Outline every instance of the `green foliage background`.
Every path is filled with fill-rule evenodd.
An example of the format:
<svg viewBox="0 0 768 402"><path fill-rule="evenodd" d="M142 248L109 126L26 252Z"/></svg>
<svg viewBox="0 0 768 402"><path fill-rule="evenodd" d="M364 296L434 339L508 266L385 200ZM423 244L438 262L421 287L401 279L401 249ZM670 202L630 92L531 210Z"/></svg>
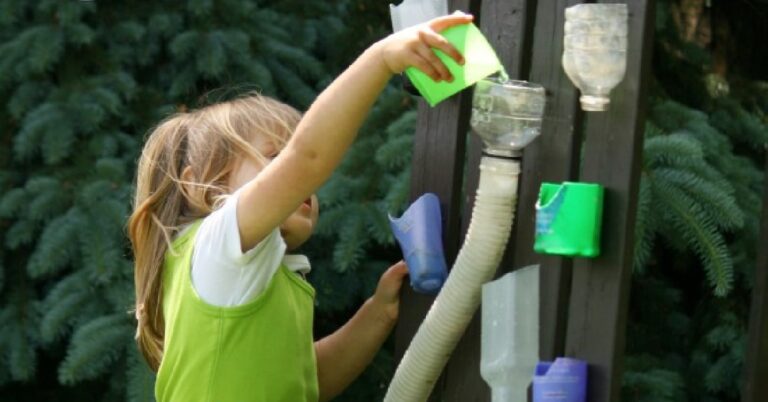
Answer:
<svg viewBox="0 0 768 402"><path fill-rule="evenodd" d="M129 211L135 162L146 131L167 114L257 89L305 109L317 93L366 46L388 31L388 13L384 3L368 0L338 0L325 2L213 0L137 2L0 0L0 167L0 400L50 401L57 400L152 401L153 377L139 358L132 340L132 267L124 227ZM767 138L768 85L755 79L755 63L745 63L724 82L711 75L708 54L678 39L669 12L671 2L659 1L654 88L648 120L637 227L636 273L633 282L624 395L626 401L728 401L737 399L761 201L763 148ZM320 194L322 212L318 232L304 250L314 258L311 280L317 289L316 333L319 337L338 327L373 289L380 273L399 256L389 233L385 214L401 210L408 199L410 155L415 121L414 100L393 84L383 93L348 157ZM380 400L393 368L390 352L384 350L362 377L338 401Z"/></svg>
<svg viewBox="0 0 768 402"><path fill-rule="evenodd" d="M756 253L759 248L759 227L764 181L765 151L768 137L768 62L759 42L767 35L768 8L751 2L706 2L704 13L714 19L712 26L716 36L710 47L683 38L673 15L680 2L662 0L657 5L653 84L646 129L636 233L635 272L632 285L623 395L625 401L738 401L740 392ZM717 46L726 48L727 74L717 73Z"/></svg>
<svg viewBox="0 0 768 402"><path fill-rule="evenodd" d="M0 283L0 400L152 400L153 377L139 358L132 340L132 265L123 227L129 212L135 163L147 130L168 113L231 97L244 91L259 90L305 110L320 90L368 43L381 34L385 21L380 14L371 20L364 3L330 2L207 0L148 2L54 1L4 0L0 4L0 95L5 101L0 111ZM343 190L361 202L355 210L379 226L369 231L368 220L345 219L350 226L337 234L358 243L336 246L333 255L320 254L316 264L318 293L318 334L336 327L373 286L385 263L395 259L390 246L383 248L378 259L364 257L363 246L392 245L381 225L381 212L405 199L387 186L402 177L409 150L408 144L380 146L384 142L411 135L412 100L398 91L388 90L379 103L357 148L368 155L387 149L398 158L383 156L359 170L350 159L345 165L368 174L365 179L341 176L323 194L324 217L318 243L329 243L337 233L331 217L351 201L335 191L344 179L352 183ZM382 378L388 374L380 369L373 377Z"/></svg>

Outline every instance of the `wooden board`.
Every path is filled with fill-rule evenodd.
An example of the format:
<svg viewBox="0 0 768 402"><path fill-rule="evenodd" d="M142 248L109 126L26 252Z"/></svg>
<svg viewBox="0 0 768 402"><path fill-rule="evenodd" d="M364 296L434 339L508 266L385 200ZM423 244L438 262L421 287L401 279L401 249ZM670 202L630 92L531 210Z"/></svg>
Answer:
<svg viewBox="0 0 768 402"><path fill-rule="evenodd" d="M536 203L541 183L575 180L578 174L578 157L581 145L580 130L581 113L577 105L577 90L565 74L561 64L564 29L564 11L566 7L583 2L571 0L538 0L533 35L532 60L529 81L545 86L547 101L541 136L525 148L524 152L515 230L508 249L505 268L516 269L532 264L541 264L540 289L540 359L550 360L563 355L564 349L568 299L570 290L571 259L538 254L533 251L535 228Z"/></svg>
<svg viewBox="0 0 768 402"><path fill-rule="evenodd" d="M574 266L566 344L566 355L586 360L590 364L588 400L592 402L618 401L620 393L630 278L632 269L635 219L644 123L654 21L653 0L629 0L629 29L626 77L611 94L610 112L588 112L585 117L585 135L580 181L598 183L606 186L602 234L602 255L595 259L575 259Z"/></svg>
<svg viewBox="0 0 768 402"><path fill-rule="evenodd" d="M479 18L479 27L495 50L510 77L519 79L523 79L529 64L527 57L530 55L530 31L532 27L529 20L535 9L531 0L514 0L508 1L486 0L482 2ZM443 395L443 402L459 402L490 401L490 389L480 375L480 341L481 335L480 308L473 319L456 348L445 370L445 379ZM463 211L462 240L468 226L479 178L479 164L483 144L475 134L469 134L464 190L465 204Z"/></svg>
<svg viewBox="0 0 768 402"><path fill-rule="evenodd" d="M461 93L443 102L431 109L424 100L419 100L418 122L414 140L411 180L411 199L414 200L426 192L435 193L440 200L441 212L443 219L443 239L447 262L450 267L455 259L459 247L461 214L461 187L466 147L466 136L471 105L471 94ZM408 286L404 286L401 293L400 316L395 332L395 362L399 362L435 298L416 293ZM458 9L476 13L480 0L455 0L449 2L451 11ZM444 379L440 379L430 400L438 400Z"/></svg>
<svg viewBox="0 0 768 402"><path fill-rule="evenodd" d="M744 379L741 402L759 402L768 401L768 349L768 302L768 250L765 246L768 242L768 162L766 168L766 179L764 183L763 209L762 213L760 242L757 246L758 254L755 270L755 278L750 311L750 318L748 340L744 368Z"/></svg>
<svg viewBox="0 0 768 402"><path fill-rule="evenodd" d="M469 113L469 97L460 95L443 102L434 108L430 108L423 99L419 101L419 116L415 140L411 181L411 197L413 201L426 192L435 193L440 200L441 212L443 219L443 239L447 263L450 267L455 259L459 245L461 178L465 145L465 136L468 118L458 119L457 117ZM395 333L395 361L399 362L435 298L414 292L410 286L403 286L401 293L400 314Z"/></svg>

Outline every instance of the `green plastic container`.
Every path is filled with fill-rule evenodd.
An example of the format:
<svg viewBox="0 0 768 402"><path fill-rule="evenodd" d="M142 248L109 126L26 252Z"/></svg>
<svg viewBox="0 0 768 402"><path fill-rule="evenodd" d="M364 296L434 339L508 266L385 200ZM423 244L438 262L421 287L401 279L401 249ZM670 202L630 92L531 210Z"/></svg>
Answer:
<svg viewBox="0 0 768 402"><path fill-rule="evenodd" d="M565 182L561 184L551 183L542 183L536 208L536 230L534 250L540 253L569 256L594 257L600 255L600 238L604 193L604 189L601 185L589 183Z"/></svg>
<svg viewBox="0 0 768 402"><path fill-rule="evenodd" d="M495 52L481 32L473 23L453 26L440 33L464 56L465 61L464 65L460 65L445 53L437 49L432 49L444 63L455 79L451 82L441 81L436 83L426 74L414 67L406 68L406 74L425 100L432 106L474 84L478 81L494 73L502 70L502 65Z"/></svg>

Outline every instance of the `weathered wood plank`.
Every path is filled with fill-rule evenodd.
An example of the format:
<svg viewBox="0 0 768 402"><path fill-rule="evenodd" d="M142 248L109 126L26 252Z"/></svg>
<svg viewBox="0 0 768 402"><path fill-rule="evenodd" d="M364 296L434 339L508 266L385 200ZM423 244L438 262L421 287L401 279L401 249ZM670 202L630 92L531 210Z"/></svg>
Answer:
<svg viewBox="0 0 768 402"><path fill-rule="evenodd" d="M583 2L574 0L538 0L533 35L532 60L529 81L544 85L547 95L547 104L540 137L524 149L515 231L507 251L512 262L504 266L508 269L515 269L532 264L541 264L540 291L540 359L551 360L564 354L565 335L572 259L538 254L533 251L535 228L535 206L542 181L560 182L577 178L581 139L579 130L581 113L577 106L578 92L565 74L561 64L564 28L564 11L566 7Z"/></svg>
<svg viewBox="0 0 768 402"><path fill-rule="evenodd" d="M502 1L498 0L484 0L481 5L479 24L481 30L494 48L510 77L521 79L525 77L529 63L532 25L529 21L535 9L535 1L529 0ZM443 400L447 402L485 402L490 400L490 390L480 375L480 312L478 311L456 348L446 368ZM482 143L474 134L470 134L465 177L464 193L466 198L463 211L462 238L466 232L474 202L474 197L478 182Z"/></svg>
<svg viewBox="0 0 768 402"><path fill-rule="evenodd" d="M752 292L752 300L750 310L750 318L747 349L745 359L742 395L741 402L759 402L768 401L768 349L768 299L768 250L765 246L768 242L768 159L766 165L766 178L764 182L763 209L761 220L761 231L760 242L757 246L758 254L755 269L755 280Z"/></svg>
<svg viewBox="0 0 768 402"><path fill-rule="evenodd" d="M480 28L496 52L508 75L512 79L526 79L528 72L531 41L529 33L531 29L530 16L535 8L535 0L520 0L512 1L486 0L481 3L481 12L479 18ZM462 225L462 233L466 233L469 224L470 214L474 205L474 198L479 178L479 163L482 155L482 141L475 135L471 135L469 142L467 156L467 168L465 174L465 200L464 215Z"/></svg>
<svg viewBox="0 0 768 402"><path fill-rule="evenodd" d="M580 181L600 183L605 186L602 256L594 259L575 259L566 344L566 355L586 360L590 363L589 400L593 402L619 401L630 278L633 259L634 223L636 212L640 162L653 34L654 0L629 0L629 29L626 77L612 93L610 111L599 113L588 113L585 118L585 139Z"/></svg>
<svg viewBox="0 0 768 402"><path fill-rule="evenodd" d="M462 94L446 100L434 108L429 108L425 101L419 100L419 115L414 145L411 181L411 198L414 200L426 192L435 193L440 200L441 212L443 219L443 239L446 259L449 266L454 262L458 250L460 230L460 210L461 180L464 166L465 138L467 129L470 97ZM410 286L404 286L401 292L400 317L395 332L395 361L399 362L432 304L434 297L416 293Z"/></svg>
<svg viewBox="0 0 768 402"><path fill-rule="evenodd" d="M513 1L485 0L481 4L480 23L480 28L496 52L505 69L508 76L512 79L522 80L527 78L530 65L532 17L536 7L536 0L517 0ZM479 163L482 155L482 143L476 135L472 135L467 154L467 167L465 175L465 203L462 233L466 232L469 224L470 214L474 205L474 198L479 178Z"/></svg>
<svg viewBox="0 0 768 402"><path fill-rule="evenodd" d="M447 262L451 266L457 254L460 240L461 206L460 198L469 116L471 105L471 94L463 93L446 100L432 109L423 100L419 100L418 119L414 142L411 181L411 199L414 200L426 192L436 193L440 201L443 224L443 238ZM399 322L395 330L395 361L399 363L435 298L418 294L408 286L404 286L401 295L401 305ZM453 0L449 2L451 10L461 10L476 13L479 8L480 0ZM430 400L437 400L443 387L443 379L437 385Z"/></svg>

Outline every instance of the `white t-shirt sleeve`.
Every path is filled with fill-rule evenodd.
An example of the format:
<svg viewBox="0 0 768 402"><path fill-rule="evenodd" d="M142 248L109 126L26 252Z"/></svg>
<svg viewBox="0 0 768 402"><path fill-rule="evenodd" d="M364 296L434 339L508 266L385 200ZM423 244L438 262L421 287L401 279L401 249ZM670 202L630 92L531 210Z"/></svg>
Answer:
<svg viewBox="0 0 768 402"><path fill-rule="evenodd" d="M286 250L286 245L279 232L279 228L275 228L270 234L252 249L242 252L237 219L237 202L240 192L238 191L227 198L223 206L204 218L197 233L192 259L192 283L199 296L208 303L218 306L235 306L245 304L264 291L281 264Z"/></svg>

